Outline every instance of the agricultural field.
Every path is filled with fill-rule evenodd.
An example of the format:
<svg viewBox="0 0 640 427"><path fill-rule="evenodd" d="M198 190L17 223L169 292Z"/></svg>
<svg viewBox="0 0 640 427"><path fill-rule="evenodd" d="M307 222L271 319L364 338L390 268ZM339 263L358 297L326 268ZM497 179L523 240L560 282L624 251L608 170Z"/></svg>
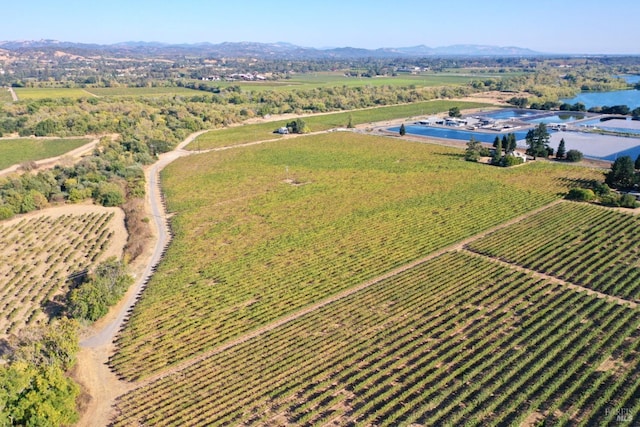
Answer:
<svg viewBox="0 0 640 427"><path fill-rule="evenodd" d="M490 108L490 104L448 100L437 100L425 102L366 109L353 111L311 116L302 118L312 132L328 130L335 128L345 128L351 119L353 125L376 122L414 116L434 114L448 111L452 107L457 106L461 109L484 108ZM222 147L262 140L281 138L282 135L272 133L280 127L284 126L291 120L286 120L232 127L208 132L200 136L186 148L196 150Z"/></svg>
<svg viewBox="0 0 640 427"><path fill-rule="evenodd" d="M29 161L34 161L62 155L91 141L88 139L64 139L52 138L48 139L20 138L12 139L0 139L0 170L18 164Z"/></svg>
<svg viewBox="0 0 640 427"><path fill-rule="evenodd" d="M606 294L624 298L640 304L640 217L631 215L596 206L584 204L562 203L507 228L502 229L469 245L469 249L475 252L496 258L556 277Z"/></svg>
<svg viewBox="0 0 640 427"><path fill-rule="evenodd" d="M147 377L317 301L371 279L555 200L571 186L589 179L602 179L602 171L541 162L511 169L495 168L463 161L460 149L346 132L337 132L266 143L232 150L213 152L177 160L164 170L162 179L175 238L117 342L118 350L109 363L127 381Z"/></svg>
<svg viewBox="0 0 640 427"><path fill-rule="evenodd" d="M143 97L166 96L172 96L177 95L190 96L201 95L203 92L191 89L179 87L145 87L141 88L131 87L111 87L109 88L90 88L84 89L89 93L98 97Z"/></svg>
<svg viewBox="0 0 640 427"><path fill-rule="evenodd" d="M120 209L81 205L74 208L74 213L69 213L69 208L50 208L46 212L21 217L0 223L0 331L0 337L13 333L28 325L40 322L45 322L57 312L59 304L55 299L68 291L69 280L85 270L112 255L120 256L126 239L114 238L116 234L127 234L124 230L124 215Z"/></svg>
<svg viewBox="0 0 640 427"><path fill-rule="evenodd" d="M204 82L211 86L223 88L231 86L240 86L243 90L258 92L265 90L287 91L342 86L352 87L375 86L433 87L465 85L474 80L492 78L502 78L510 74L502 74L480 75L452 73L430 73L426 72L418 74L401 73L396 76L380 76L371 78L365 77L346 77L344 71L331 72L303 73L293 75L288 78L275 81L222 81Z"/></svg>
<svg viewBox="0 0 640 427"><path fill-rule="evenodd" d="M70 98L83 98L92 97L93 95L81 88L14 88L19 101L47 99Z"/></svg>
<svg viewBox="0 0 640 427"><path fill-rule="evenodd" d="M300 317L273 330L213 354L199 362L138 387L117 400L114 426L146 425L163 426L232 425L327 425L344 426L367 425L531 425L543 421L550 425L613 425L620 410L625 407L637 423L640 414L640 369L640 316L637 308L617 304L540 279L464 251L449 252Z"/></svg>

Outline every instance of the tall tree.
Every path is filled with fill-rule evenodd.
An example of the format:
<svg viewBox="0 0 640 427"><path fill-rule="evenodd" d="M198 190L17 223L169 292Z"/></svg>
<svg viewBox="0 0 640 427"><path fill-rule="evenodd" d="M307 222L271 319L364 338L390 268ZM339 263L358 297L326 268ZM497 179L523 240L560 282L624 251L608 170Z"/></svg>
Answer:
<svg viewBox="0 0 640 427"><path fill-rule="evenodd" d="M565 157L566 153L566 147L564 138L562 138L559 144L556 154L556 158L558 159L562 159Z"/></svg>
<svg viewBox="0 0 640 427"><path fill-rule="evenodd" d="M640 154L639 154L635 161L634 167L636 168L634 169L640 169Z"/></svg>
<svg viewBox="0 0 640 427"><path fill-rule="evenodd" d="M401 125L399 129L399 134L400 136L404 136L406 133L406 129L404 123L402 124Z"/></svg>
<svg viewBox="0 0 640 427"><path fill-rule="evenodd" d="M499 136L496 136L492 144L492 145L494 148L498 147L499 143L500 145L500 140Z"/></svg>
<svg viewBox="0 0 640 427"><path fill-rule="evenodd" d="M478 161L480 158L480 152L482 148L482 145L480 141L475 140L472 136L467 144L464 158L468 161Z"/></svg>
<svg viewBox="0 0 640 427"><path fill-rule="evenodd" d="M508 136L507 140L508 142L506 146L504 147L505 151L507 154L512 153L516 150L517 146L517 142L515 133L509 133Z"/></svg>
<svg viewBox="0 0 640 427"><path fill-rule="evenodd" d="M528 146L527 153L528 154L534 157L534 160L539 156L547 157L549 152L549 148L548 144L550 135L545 124L541 123L533 129L529 130L526 136L526 142Z"/></svg>
<svg viewBox="0 0 640 427"><path fill-rule="evenodd" d="M456 118L461 117L461 113L459 107L455 106L456 107L451 107L449 110L449 117L453 117Z"/></svg>
<svg viewBox="0 0 640 427"><path fill-rule="evenodd" d="M636 181L633 161L630 156L623 156L616 159L612 165L610 171L606 174L605 183L611 187L616 188L631 188Z"/></svg>
<svg viewBox="0 0 640 427"><path fill-rule="evenodd" d="M495 148L492 158L492 164L497 165L499 165L501 161L502 157L502 141L497 137L496 136L497 141L497 145Z"/></svg>

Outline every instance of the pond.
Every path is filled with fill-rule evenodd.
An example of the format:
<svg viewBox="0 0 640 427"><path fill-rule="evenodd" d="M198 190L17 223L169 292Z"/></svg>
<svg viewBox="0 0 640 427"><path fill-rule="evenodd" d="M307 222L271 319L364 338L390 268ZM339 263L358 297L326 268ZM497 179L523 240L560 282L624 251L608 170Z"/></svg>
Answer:
<svg viewBox="0 0 640 427"><path fill-rule="evenodd" d="M406 125L404 130L409 134L434 137L448 139L467 141L472 137L479 141L487 143L492 143L496 136L502 137L513 132L518 140L526 138L527 131L517 130L519 131L489 132L481 132L449 128L436 127L419 125ZM399 127L393 127L388 129L389 131L397 133L399 132Z"/></svg>

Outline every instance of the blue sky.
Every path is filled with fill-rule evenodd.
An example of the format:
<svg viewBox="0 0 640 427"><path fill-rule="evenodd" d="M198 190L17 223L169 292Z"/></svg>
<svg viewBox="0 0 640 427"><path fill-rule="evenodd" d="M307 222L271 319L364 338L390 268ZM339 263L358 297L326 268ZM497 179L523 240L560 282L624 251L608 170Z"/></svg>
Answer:
<svg viewBox="0 0 640 427"><path fill-rule="evenodd" d="M25 0L5 2L0 9L0 40L25 40L54 39L64 41L95 43L113 43L125 41L155 41L175 43L242 41L271 42L282 41L309 47L403 47L423 44L432 47L460 44L483 44L501 46L517 46L550 53L623 54L640 54L640 24L640 0L603 1L599 0L483 0L423 1L407 0L315 0L311 1L299 0L207 0L113 0L102 2L71 0Z"/></svg>

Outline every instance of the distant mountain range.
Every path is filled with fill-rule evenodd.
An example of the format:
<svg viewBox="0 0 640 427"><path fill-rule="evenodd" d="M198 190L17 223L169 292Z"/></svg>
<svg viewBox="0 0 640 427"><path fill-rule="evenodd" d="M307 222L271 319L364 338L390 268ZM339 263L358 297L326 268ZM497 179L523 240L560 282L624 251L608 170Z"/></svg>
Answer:
<svg viewBox="0 0 640 427"><path fill-rule="evenodd" d="M70 52L77 54L102 54L143 56L148 54L164 56L189 55L216 57L237 57L276 58L287 59L296 58L319 59L380 58L414 57L477 56L539 56L543 53L524 48L466 44L432 48L424 45L410 47L369 49L345 47L321 49L296 46L289 43L227 42L216 44L206 42L191 44L169 44L157 42L132 41L107 45L64 42L53 40L39 40L37 41L0 41L0 49L19 51L52 50Z"/></svg>

